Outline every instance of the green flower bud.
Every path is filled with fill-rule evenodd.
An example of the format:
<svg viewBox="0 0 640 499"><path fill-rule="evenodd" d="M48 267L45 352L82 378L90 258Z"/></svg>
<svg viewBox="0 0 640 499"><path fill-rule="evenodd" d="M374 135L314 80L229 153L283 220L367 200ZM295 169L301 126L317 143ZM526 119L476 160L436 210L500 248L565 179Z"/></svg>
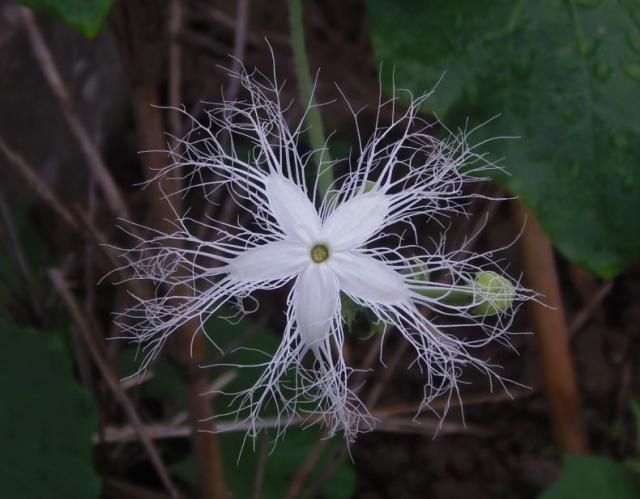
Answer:
<svg viewBox="0 0 640 499"><path fill-rule="evenodd" d="M511 305L515 296L515 287L508 279L493 271L483 271L477 273L474 282L474 300L477 304L473 311L480 315L494 315L503 312L508 309Z"/></svg>

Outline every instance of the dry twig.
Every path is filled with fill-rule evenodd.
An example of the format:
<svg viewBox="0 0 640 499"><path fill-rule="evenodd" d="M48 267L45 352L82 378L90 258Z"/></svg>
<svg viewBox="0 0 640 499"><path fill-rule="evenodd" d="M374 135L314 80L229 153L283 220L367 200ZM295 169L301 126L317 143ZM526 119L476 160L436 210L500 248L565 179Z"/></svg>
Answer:
<svg viewBox="0 0 640 499"><path fill-rule="evenodd" d="M80 226L75 218L58 197L40 177L29 163L10 146L6 142L0 135L0 150L6 158L9 165L24 181L47 205L51 209L53 213L57 214L64 223L74 232L81 231Z"/></svg>
<svg viewBox="0 0 640 499"><path fill-rule="evenodd" d="M613 281L606 281L590 298L589 300L577 315L575 316L568 329L569 338L572 338L588 323L602 302L610 292L613 287Z"/></svg>
<svg viewBox="0 0 640 499"><path fill-rule="evenodd" d="M182 89L182 46L179 40L183 29L183 9L182 0L172 0L170 6L169 19L169 29L171 38L169 52L169 104L173 109L177 108L181 105ZM172 112L169 117L170 131L174 137L179 137L182 131L181 117L181 113L177 112Z"/></svg>
<svg viewBox="0 0 640 499"><path fill-rule="evenodd" d="M7 164L22 178L25 183L67 227L71 231L83 237L87 237L101 250L101 254L108 260L108 266L105 262L104 270L118 269L117 271L123 279L129 277L123 273L120 263L115 257L113 250L107 245L107 240L96 227L90 217L78 210L70 211L30 164L7 144L0 135L0 150L7 159ZM144 284L136 280L128 283L139 296L144 296L146 292ZM135 231L135 227L129 230Z"/></svg>
<svg viewBox="0 0 640 499"><path fill-rule="evenodd" d="M213 410L210 400L202 396L208 389L207 373L199 367L206 357L206 340L199 332L201 326L197 318L182 325L171 340L176 356L182 365L187 386L189 412L192 426L192 439L199 467L200 488L202 497L209 499L219 499L228 497L219 442L216 436ZM151 152L144 156L148 167L144 169L148 180L154 179L155 173L166 165L165 144L163 138L162 116L159 108L153 107L148 103L160 102L156 82L138 85L135 89L134 107L136 112L138 130L143 148ZM150 225L169 234L173 229L172 220L183 211L178 197L174 198L172 205L162 191L179 192L179 173L174 178L152 181L147 190L151 207ZM190 293L186 286L177 286L173 291L177 296Z"/></svg>
<svg viewBox="0 0 640 499"><path fill-rule="evenodd" d="M375 411L372 414L380 420L373 431L412 434L421 434L427 433L431 436L435 431L446 434L455 433L471 433L479 435L487 434L487 430L475 426L443 421L435 418L406 418L394 416L389 417ZM146 435L153 440L191 437L192 429L189 425L177 424L173 423L151 423L143 426ZM135 441L138 437L136 429L130 425L120 427L114 426L105 427L102 435L94 435L92 442L96 445L107 443L119 443ZM217 434L244 432L252 428L267 429L276 428L282 424L282 420L275 418L265 418L254 426L246 422L229 421L229 422L222 421L217 424L215 430ZM300 417L291 417L286 424L291 427L318 424L322 421L320 415L316 418ZM324 448L313 448L312 453L318 453L318 459ZM295 493L299 494L301 489Z"/></svg>

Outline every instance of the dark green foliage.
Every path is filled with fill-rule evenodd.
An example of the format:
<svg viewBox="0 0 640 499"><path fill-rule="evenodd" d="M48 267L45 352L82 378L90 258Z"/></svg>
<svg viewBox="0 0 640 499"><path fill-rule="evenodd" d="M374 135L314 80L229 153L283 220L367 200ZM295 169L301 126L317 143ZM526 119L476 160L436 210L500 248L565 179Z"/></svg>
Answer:
<svg viewBox="0 0 640 499"><path fill-rule="evenodd" d="M60 498L71 499L89 499L100 497L101 482L92 467L91 436L97 429L96 409L90 394L75 381L70 364L59 337L20 328L0 319L0 337L2 344L0 351L0 389L3 399L0 415L0 482L2 486L2 497L28 499Z"/></svg>
<svg viewBox="0 0 640 499"><path fill-rule="evenodd" d="M640 497L640 493L632 473L622 465L608 458L596 456L572 456L565 459L564 469L558 480L546 491L541 495L539 499L636 499Z"/></svg>
<svg viewBox="0 0 640 499"><path fill-rule="evenodd" d="M18 0L19 3L37 10L42 10L51 12L62 19L65 22L79 31L85 36L91 38L95 37L99 32L106 17L109 12L114 0Z"/></svg>
<svg viewBox="0 0 640 499"><path fill-rule="evenodd" d="M502 0L433 0L369 0L374 46L378 58L386 64L385 84L390 90L393 65L396 85L420 94L430 89L444 75L429 106L449 126L464 126L467 116L474 125L495 117L478 132L473 143L488 137L515 136L520 138L491 142L485 149L495 152L494 158L505 158L504 165L510 175L501 175L498 180L523 199L534 212L552 241L566 257L605 278L615 276L640 255L640 123L637 109L640 98L640 2L629 0L542 0L537 2Z"/></svg>

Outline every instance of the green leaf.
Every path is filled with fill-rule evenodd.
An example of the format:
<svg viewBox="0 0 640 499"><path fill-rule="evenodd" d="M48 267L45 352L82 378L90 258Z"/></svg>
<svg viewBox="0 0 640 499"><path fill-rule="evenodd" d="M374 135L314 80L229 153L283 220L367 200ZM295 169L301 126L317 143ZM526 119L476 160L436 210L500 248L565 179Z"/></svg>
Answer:
<svg viewBox="0 0 640 499"><path fill-rule="evenodd" d="M633 459L628 459L624 461L624 465L638 476L640 476L640 459L635 458Z"/></svg>
<svg viewBox="0 0 640 499"><path fill-rule="evenodd" d="M636 436L636 446L640 451L640 403L636 400L630 400L630 407L634 420L634 424Z"/></svg>
<svg viewBox="0 0 640 499"><path fill-rule="evenodd" d="M373 43L377 57L387 65L385 86L390 89L393 65L396 85L419 94L431 89L444 76L429 104L448 126L464 126L467 116L476 124L500 115L477 132L476 141L497 136L516 136L520 139L495 141L488 148L501 158L509 174L497 179L523 199L536 215L548 236L566 257L605 278L613 277L640 256L640 143L640 122L636 111L640 96L640 4L634 0L542 0L534 2L519 0L432 0L367 0L372 20Z"/></svg>
<svg viewBox="0 0 640 499"><path fill-rule="evenodd" d="M3 398L0 414L0 483L2 487L2 497L26 499L58 498L73 499L91 499L100 497L101 483L92 466L91 434L97 430L97 413L90 394L74 380L70 364L59 337L20 328L0 319L0 338L2 345L0 349L0 392Z"/></svg>
<svg viewBox="0 0 640 499"><path fill-rule="evenodd" d="M51 12L62 19L65 22L79 31L85 36L89 38L95 37L100 30L112 6L114 0L18 0L18 3L37 10L42 10Z"/></svg>
<svg viewBox="0 0 640 499"><path fill-rule="evenodd" d="M29 216L25 207L11 199L10 204L10 215L16 237L21 245L27 265L31 271L34 278L36 287L46 287L45 283L50 283L45 270L56 262L56 256L49 244L44 238L41 230L38 226ZM23 296L30 292L23 279L19 270L15 259L8 250L8 245L0 245L0 301L6 304L14 300L27 299Z"/></svg>
<svg viewBox="0 0 640 499"><path fill-rule="evenodd" d="M573 456L565 458L564 468L558 480L541 495L539 499L636 499L640 497L640 492L634 480L632 473L623 466L608 458L596 456Z"/></svg>

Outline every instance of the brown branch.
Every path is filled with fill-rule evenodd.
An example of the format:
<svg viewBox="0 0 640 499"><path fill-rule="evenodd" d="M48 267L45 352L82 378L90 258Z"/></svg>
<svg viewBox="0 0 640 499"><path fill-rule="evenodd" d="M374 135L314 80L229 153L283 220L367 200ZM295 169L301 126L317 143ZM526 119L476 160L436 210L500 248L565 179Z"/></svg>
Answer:
<svg viewBox="0 0 640 499"><path fill-rule="evenodd" d="M83 124L76 110L68 90L33 15L31 9L20 7L22 18L33 53L37 60L48 84L61 107L63 115L86 160L110 207L116 216L127 217L128 212L126 203L93 141Z"/></svg>
<svg viewBox="0 0 640 499"><path fill-rule="evenodd" d="M433 418L422 418L418 419L386 415L381 412L373 411L373 415L380 420L373 431L382 432L423 434L428 431L431 435L436 431L443 433L463 433L486 434L486 430L472 425L450 422L446 422ZM145 433L149 438L154 440L180 438L186 438L192 436L192 428L187 425L168 423L154 423L143 425ZM138 437L136 429L130 425L123 426L107 426L101 435L94 435L92 439L94 446L106 443L119 443L135 441ZM256 428L263 429L277 428L282 424L282 420L277 418L266 418L257 424L252 422L224 421L217 424L215 430L216 434L243 432ZM288 427L303 426L322 423L322 416L312 418L306 417L293 417L287 423ZM311 453L318 453L318 459L321 455L324 447L312 449ZM308 470L310 475L313 468ZM298 489L296 495L302 490Z"/></svg>
<svg viewBox="0 0 640 499"><path fill-rule="evenodd" d="M233 57L231 71L235 73L240 73L245 53L247 37L247 29L249 10L249 0L239 0L237 4L237 17L235 23ZM237 204L228 196L224 197L225 192L221 189L216 192L204 215L204 219L208 219L213 218L213 214L217 207L221 206L219 213L219 218L224 222L231 221L237 214ZM225 98L229 101L233 101L237 99L240 91L240 80L237 78L228 78L226 84L224 91ZM213 228L204 224L198 230L197 237L204 240L213 237ZM229 148L229 137L225 135L222 139L222 148Z"/></svg>
<svg viewBox="0 0 640 499"><path fill-rule="evenodd" d="M205 3L192 5L191 10L188 14L191 18L201 21L204 17L208 17L216 24L215 28L224 28L235 31L237 28L237 20L221 11L212 7L210 2L203 2ZM289 47L290 40L287 36L275 31L271 31L263 34L264 37L258 36L251 33L247 33L247 40L251 45L260 47L264 46L264 38L268 39L270 43L285 48Z"/></svg>
<svg viewBox="0 0 640 499"><path fill-rule="evenodd" d="M118 12L119 41L122 49L127 71L133 87L132 102L138 135L139 149L149 151L142 157L144 173L148 182L146 193L148 201L148 212L147 225L164 233L173 233L175 229L174 220L183 213L180 196L173 196L171 205L164 193L173 194L178 192L181 186L180 172L174 171L171 177L160 178L159 172L167 166L167 144L163 135L164 125L161 110L152 106L161 102L159 90L163 82L162 67L163 54L158 52L158 43L165 41L167 14L160 11L149 12L139 2L121 2ZM200 491L202 497L219 499L227 496L220 450L217 435L202 432L214 430L212 405L209 399L200 396L208 387L207 373L198 367L203 361L206 350L205 339L201 333L199 320L191 320L180 327L172 334L169 347L181 364L187 386L188 410L191 422L193 450L199 467ZM175 66L169 70L174 71L171 98L175 103L180 101L180 77L174 51L171 62ZM159 293L169 293L173 296L185 296L191 293L185 285L169 289L163 288ZM183 31L178 19L172 19L173 33ZM154 64L148 65L148 59L152 54Z"/></svg>
<svg viewBox="0 0 640 499"><path fill-rule="evenodd" d="M146 432L145 427L133 404L120 384L118 377L112 370L110 366L103 356L100 347L96 342L89 321L84 315L80 307L71 293L61 272L57 270L50 270L49 275L54 285L70 312L76 326L76 330L84 342L92 358L113 394L124 410L147 454L163 485L173 498L179 498L180 494L175 486L165 465L154 443Z"/></svg>
<svg viewBox="0 0 640 499"><path fill-rule="evenodd" d="M520 203L516 201L515 214L517 223L524 228L520 242L523 259L523 270L530 287L542 295L547 306L533 301L530 306L535 328L535 336L539 350L541 371L550 407L552 424L557 444L565 452L572 454L583 454L588 452L587 438L583 428L583 422L574 366L571 353L565 315L552 247L550 242L541 229L533 214Z"/></svg>
<svg viewBox="0 0 640 499"><path fill-rule="evenodd" d="M5 142L4 138L0 135L0 150L8 160L8 164L24 181L72 231L80 231L80 226L76 219L57 196L41 178L27 161Z"/></svg>
<svg viewBox="0 0 640 499"><path fill-rule="evenodd" d="M416 419L412 418L388 417L390 418L381 419L377 425L375 431L390 433L399 433L406 434L427 435L431 437L436 433L443 434L471 434L481 436L486 436L491 433L488 429L468 424L452 422L443 422L442 420L433 418L422 418Z"/></svg>
<svg viewBox="0 0 640 499"><path fill-rule="evenodd" d="M523 399L531 396L537 392L528 388L519 388L508 391L503 391L495 393L485 393L473 395L466 395L463 400L460 398L453 398L445 397L435 400L428 405L432 410L441 410L459 406L464 407L485 404L495 404L510 401ZM402 403L388 406L377 407L372 412L378 417L388 417L406 414L417 414L420 409L423 408L423 404L409 403Z"/></svg>
<svg viewBox="0 0 640 499"><path fill-rule="evenodd" d="M181 105L182 91L182 45L179 40L183 30L183 9L182 0L172 0L170 5L169 20L170 43L169 54L169 106L175 109ZM182 134L181 113L174 111L169 116L170 131L176 138Z"/></svg>
<svg viewBox="0 0 640 499"><path fill-rule="evenodd" d="M610 292L613 287L613 281L607 281L591 296L589 300L581 310L574 318L569 327L568 333L571 338L581 330L596 312L602 302Z"/></svg>
<svg viewBox="0 0 640 499"><path fill-rule="evenodd" d="M263 490L266 471L266 466L269 455L269 444L266 436L263 432L261 436L259 445L257 461L255 468L252 487L252 499L261 499L263 496Z"/></svg>
<svg viewBox="0 0 640 499"><path fill-rule="evenodd" d="M146 282L138 279L128 279L130 276L122 266L122 262L118 260L115 251L109 244L109 242L90 217L82 211L76 210L79 220L82 225L82 231L94 244L100 251L100 253L106 260L103 265L106 272L114 271L122 280L127 282L127 285L138 297L149 296L151 292L149 287ZM127 229L135 235L137 232L137 228L131 228Z"/></svg>
<svg viewBox="0 0 640 499"><path fill-rule="evenodd" d="M114 479L106 476L103 480L103 490L101 495L101 499L169 499L169 496L152 491L138 485L135 485L118 479Z"/></svg>
<svg viewBox="0 0 640 499"><path fill-rule="evenodd" d="M197 318L183 324L172 337L171 342L175 355L182 365L187 385L188 406L192 429L192 440L199 467L200 489L201 497L208 499L220 499L228 497L219 441L217 437L212 404L208 398L202 396L209 388L206 371L198 367L204 362L207 347L204 335L200 333L201 324ZM148 167L144 169L149 180L153 179L156 172L166 166L166 146L163 139L162 124L162 117L159 109L150 105L160 100L155 82L137 85L134 90L135 96L134 106L141 143L146 150L151 151L144 156ZM182 213L179 196L174 197L171 205L163 192L175 193L180 190L180 174L176 172L171 178L153 181L148 187L147 191L151 207L149 225L164 232L172 232L174 228L172 222L178 214ZM190 294L185 286L176 286L172 291L177 296Z"/></svg>
<svg viewBox="0 0 640 499"><path fill-rule="evenodd" d="M372 407L377 404L386 386L391 379L400 362L409 349L409 344L407 341L403 341L395 350L387 367L383 372L382 378L376 382L368 395L365 402L367 407Z"/></svg>
<svg viewBox="0 0 640 499"><path fill-rule="evenodd" d="M236 17L234 31L233 61L231 70L235 73L239 73L244 59L247 37L247 30L249 7L249 0L238 0L237 5ZM231 78L228 80L226 96L228 100L232 101L236 99L239 93L240 87L240 78Z"/></svg>
<svg viewBox="0 0 640 499"><path fill-rule="evenodd" d="M307 480L321 456L329 441L327 437L320 439L309 453L302 466L300 467L290 485L285 496L285 499L292 499L298 496L301 492Z"/></svg>
<svg viewBox="0 0 640 499"><path fill-rule="evenodd" d="M84 304L84 309L87 316L92 316L95 304L96 284L96 277L95 272L97 265L94 243L86 238L84 244L84 287L85 291ZM90 365L90 359L85 347L81 343L75 334L76 342L76 354L80 378L85 386L93 386L93 375ZM97 198L95 178L90 174L88 179L87 192L87 218L92 221L94 220L97 204Z"/></svg>
<svg viewBox="0 0 640 499"><path fill-rule="evenodd" d="M7 159L8 164L34 193L48 206L52 213L59 217L69 230L89 239L100 249L100 253L108 260L109 265L104 264L105 271L115 269L119 269L120 265L111 248L108 247L106 239L95 226L92 220L81 210L70 211L56 194L42 179L31 165L5 142L2 136L0 136L0 150ZM143 296L147 293L146 288L141 281L130 281L129 284L139 296ZM117 270L120 277L126 280L127 276L122 270Z"/></svg>

